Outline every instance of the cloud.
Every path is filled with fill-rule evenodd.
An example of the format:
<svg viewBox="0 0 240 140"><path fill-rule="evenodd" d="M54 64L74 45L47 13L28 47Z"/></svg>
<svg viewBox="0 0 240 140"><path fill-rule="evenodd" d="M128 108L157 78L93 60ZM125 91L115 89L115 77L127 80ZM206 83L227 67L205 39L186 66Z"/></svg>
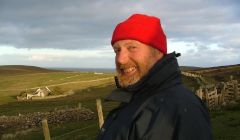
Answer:
<svg viewBox="0 0 240 140"><path fill-rule="evenodd" d="M31 61L58 61L62 60L60 56L47 55L43 54L38 54L40 55L32 55L28 56L28 60Z"/></svg>
<svg viewBox="0 0 240 140"><path fill-rule="evenodd" d="M197 63L199 67L200 66L202 67L217 66L234 64L239 64L240 57L239 53L236 53L236 50L232 48L223 48L216 44L211 44L205 47L205 49L199 49L201 47L201 43L200 46L196 46L200 44L191 44L190 46L183 54L179 59L179 63L182 65L189 66L196 66ZM198 48L198 49L199 50L195 49Z"/></svg>
<svg viewBox="0 0 240 140"><path fill-rule="evenodd" d="M36 49L16 48L9 46L5 46L0 48L0 64L2 65L17 64L26 65L33 65L45 67L76 67L89 68L87 67L101 68L105 67L106 68L113 68L114 66L114 56L113 51L109 48L102 49L98 50L73 50L51 49Z"/></svg>
<svg viewBox="0 0 240 140"><path fill-rule="evenodd" d="M71 0L67 1L63 0L53 0L49 1L45 0L23 0L19 1L15 0L0 0L0 46L13 46L16 48L41 49L77 50L88 51L93 50L97 52L96 56L100 53L106 56L106 54L97 51L110 47L110 41L113 30L116 24L125 19L130 15L134 13L144 13L160 17L169 41L169 50L183 50L185 57L190 57L189 60L185 59L180 62L186 62L192 64L193 61L195 65L202 65L203 57L209 58L211 65L218 64L223 64L240 62L239 56L227 61L223 59L214 59L222 53L222 57L226 57L240 54L240 44L239 40L240 24L240 2L237 0L213 0L209 1L195 0L186 0L182 1L174 0L165 1L161 0L141 1L136 2L124 0L120 1L106 0L94 0L90 1L84 0ZM40 58L34 54L29 58L36 60L42 60L61 59L56 56L47 56L44 51ZM217 50L208 49L213 43L218 46ZM197 58L190 54L192 52L195 54L207 53ZM223 53L229 50L233 53ZM174 45L181 45L181 48ZM184 49L189 47L191 49ZM213 60L219 60L217 62Z"/></svg>

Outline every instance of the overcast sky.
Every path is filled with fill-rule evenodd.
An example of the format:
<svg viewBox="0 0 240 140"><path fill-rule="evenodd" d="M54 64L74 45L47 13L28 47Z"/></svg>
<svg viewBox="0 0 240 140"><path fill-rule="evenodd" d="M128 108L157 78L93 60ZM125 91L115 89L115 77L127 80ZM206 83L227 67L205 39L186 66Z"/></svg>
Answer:
<svg viewBox="0 0 240 140"><path fill-rule="evenodd" d="M141 13L159 17L163 26L168 39L168 53L175 51L179 52L183 55L179 59L179 64L187 66L197 66L204 67L224 65L239 64L240 60L240 0L143 0L139 1L121 0L118 1L114 0L0 0L0 65L13 65L17 64L24 65L31 65L45 67L66 67L97 68L114 68L114 54L111 48L110 41L112 32L117 24L131 15L135 13Z"/></svg>

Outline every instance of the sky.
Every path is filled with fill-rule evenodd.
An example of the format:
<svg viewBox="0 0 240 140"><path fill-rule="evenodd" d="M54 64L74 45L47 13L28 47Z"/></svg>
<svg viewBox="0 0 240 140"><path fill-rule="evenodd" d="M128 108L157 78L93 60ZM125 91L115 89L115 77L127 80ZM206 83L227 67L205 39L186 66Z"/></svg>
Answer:
<svg viewBox="0 0 240 140"><path fill-rule="evenodd" d="M145 0L137 1L123 0L119 1L113 0L0 0L0 65L30 65L44 67L59 67L92 68L115 68L114 59L115 55L110 44L112 33L116 25L126 19L133 14L138 13L159 17L167 37L168 53L175 51L182 54L178 59L179 65L184 66L191 66L206 67L239 64L240 60L240 0Z"/></svg>

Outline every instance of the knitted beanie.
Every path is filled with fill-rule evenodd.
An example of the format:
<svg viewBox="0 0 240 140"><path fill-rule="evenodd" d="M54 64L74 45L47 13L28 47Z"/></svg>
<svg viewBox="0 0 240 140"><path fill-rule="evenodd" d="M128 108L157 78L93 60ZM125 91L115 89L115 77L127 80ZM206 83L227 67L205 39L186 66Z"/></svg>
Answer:
<svg viewBox="0 0 240 140"><path fill-rule="evenodd" d="M151 46L159 50L164 54L168 53L167 52L167 43L165 34L161 26L160 19L156 17L152 16L145 15L141 14L134 14L126 20L118 24L115 29L113 33L111 43L112 45L116 42L120 40L132 39L135 40L139 41L143 43Z"/></svg>

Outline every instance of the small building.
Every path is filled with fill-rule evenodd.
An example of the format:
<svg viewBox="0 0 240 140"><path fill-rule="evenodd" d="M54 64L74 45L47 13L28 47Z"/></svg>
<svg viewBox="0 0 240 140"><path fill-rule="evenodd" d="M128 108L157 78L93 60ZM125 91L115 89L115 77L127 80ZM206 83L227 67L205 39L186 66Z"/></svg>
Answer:
<svg viewBox="0 0 240 140"><path fill-rule="evenodd" d="M44 97L48 96L51 92L49 88L47 86L45 87L39 88L32 94L27 94L27 99L32 99L32 97Z"/></svg>

